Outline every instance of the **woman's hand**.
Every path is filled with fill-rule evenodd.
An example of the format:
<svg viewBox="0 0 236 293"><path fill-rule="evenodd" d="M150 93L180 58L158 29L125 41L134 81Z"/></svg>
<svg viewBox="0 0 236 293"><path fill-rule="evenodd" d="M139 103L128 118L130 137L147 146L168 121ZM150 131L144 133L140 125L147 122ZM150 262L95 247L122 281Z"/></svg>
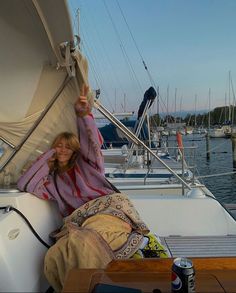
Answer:
<svg viewBox="0 0 236 293"><path fill-rule="evenodd" d="M83 107L84 108L88 107L88 101L86 96L79 96L76 103L80 106L78 107Z"/></svg>
<svg viewBox="0 0 236 293"><path fill-rule="evenodd" d="M50 162L54 162L56 160L57 156L56 155L56 151L48 160L49 164Z"/></svg>
<svg viewBox="0 0 236 293"><path fill-rule="evenodd" d="M87 115L90 111L90 105L88 101L87 96L89 91L89 87L84 84L81 90L80 95L77 100L75 104L75 108L76 112L79 116L83 116Z"/></svg>
<svg viewBox="0 0 236 293"><path fill-rule="evenodd" d="M55 162L57 158L56 152L48 159L47 163L50 170L51 172L54 168L55 164Z"/></svg>

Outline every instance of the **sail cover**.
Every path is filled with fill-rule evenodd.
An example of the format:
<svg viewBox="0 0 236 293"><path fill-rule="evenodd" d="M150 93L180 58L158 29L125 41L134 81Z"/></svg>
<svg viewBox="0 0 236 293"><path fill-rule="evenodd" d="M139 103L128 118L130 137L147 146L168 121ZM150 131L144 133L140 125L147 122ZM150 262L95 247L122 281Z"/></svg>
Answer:
<svg viewBox="0 0 236 293"><path fill-rule="evenodd" d="M61 44L73 44L73 34L67 2L63 0L21 0L0 0L0 7L0 78L1 82L0 89L0 169L4 163L21 144L24 139L50 103L55 99L53 105L20 149L13 157L9 164L0 172L0 184L3 185L5 173L11 173L11 183L15 183L19 175L37 156L49 147L56 134L66 130L76 133L75 116L73 105L78 93L78 89L84 82L88 84L88 70L87 61L78 50L72 52L75 61L76 78L68 78L68 70L69 66L65 57L61 52Z"/></svg>
<svg viewBox="0 0 236 293"><path fill-rule="evenodd" d="M154 101L157 95L157 94L154 88L152 87L149 88L149 89L145 91L143 100L142 101L139 108L138 113L138 120L141 117L144 111L145 107L146 106L148 101L150 101L150 103L149 108L150 108Z"/></svg>

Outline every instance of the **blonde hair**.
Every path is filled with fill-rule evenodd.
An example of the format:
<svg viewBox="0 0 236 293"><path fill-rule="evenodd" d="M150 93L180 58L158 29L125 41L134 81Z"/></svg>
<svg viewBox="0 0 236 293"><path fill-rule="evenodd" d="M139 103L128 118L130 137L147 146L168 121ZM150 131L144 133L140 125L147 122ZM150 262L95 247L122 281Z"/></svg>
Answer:
<svg viewBox="0 0 236 293"><path fill-rule="evenodd" d="M58 162L57 160L53 161L54 162L49 163L50 171L55 171L59 172L59 173L67 170L73 167L74 165L80 149L80 144L78 138L75 134L68 132L64 132L57 135L52 143L51 148L55 148L62 140L65 140L68 144L73 153L67 165L63 170L59 167Z"/></svg>

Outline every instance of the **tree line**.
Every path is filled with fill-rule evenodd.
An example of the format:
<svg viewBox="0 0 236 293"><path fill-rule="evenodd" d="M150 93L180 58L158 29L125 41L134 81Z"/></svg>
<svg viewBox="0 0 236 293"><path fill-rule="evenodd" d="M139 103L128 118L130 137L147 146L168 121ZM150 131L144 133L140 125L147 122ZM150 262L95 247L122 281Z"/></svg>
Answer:
<svg viewBox="0 0 236 293"><path fill-rule="evenodd" d="M231 124L235 124L236 122L236 111L235 107L231 105L232 106L217 107L211 111L201 114L196 114L189 113L184 117L177 117L173 115L169 115L163 116L159 114L155 114L150 117L150 122L151 126L166 126L168 122L169 123L185 123L187 127L188 126L204 127L208 127L209 121L210 119L210 124L211 126L216 125Z"/></svg>

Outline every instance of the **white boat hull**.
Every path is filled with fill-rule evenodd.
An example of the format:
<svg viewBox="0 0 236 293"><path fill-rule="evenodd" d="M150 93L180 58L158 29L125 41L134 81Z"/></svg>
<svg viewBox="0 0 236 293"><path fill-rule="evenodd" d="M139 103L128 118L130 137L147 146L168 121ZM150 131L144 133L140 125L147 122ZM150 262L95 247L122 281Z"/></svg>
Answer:
<svg viewBox="0 0 236 293"><path fill-rule="evenodd" d="M190 241L194 241L204 237L208 244L204 246L204 251L205 255L215 255L217 252L219 256L225 255L225 248L221 247L212 252L211 246L214 242L215 237L220 237L224 243L229 243L233 241L228 235L236 235L236 222L223 208L215 199L204 195L206 190L210 196L210 192L204 187L196 188L189 192L185 192L185 196L182 195L179 187L179 194L174 186L169 190L164 186L159 189L150 186L152 192L148 192L144 188L135 190L124 187L122 191L126 193L134 204L141 216L152 232L157 234L162 240L169 243L175 241L171 248L176 251L172 255L178 256L176 249L183 239L187 241L187 237L192 237ZM44 256L47 250L35 237L29 228L21 217L13 211L5 214L1 210L0 217L0 229L1 233L0 244L0 292L45 292L49 285L43 276L43 268ZM37 198L29 194L21 193L6 193L1 195L1 206L12 205L17 208L27 217L38 233L45 242L49 243L49 233L58 228L61 224L61 219L55 206L46 201ZM188 252L190 257L194 251L182 247L183 251ZM236 256L236 251L233 247L230 255Z"/></svg>
<svg viewBox="0 0 236 293"><path fill-rule="evenodd" d="M219 128L220 129L216 128L218 129L210 129L209 134L210 137L213 138L225 138L226 136L225 131L224 133L223 129Z"/></svg>
<svg viewBox="0 0 236 293"><path fill-rule="evenodd" d="M22 217L14 211L5 214L1 209L0 214L0 264L0 292L45 292L50 285L49 285L44 276L43 267L44 257L47 249L34 235ZM0 207L11 205L13 206L23 213L40 236L46 243L50 244L49 233L53 231L61 225L61 219L55 206L52 202L48 202L26 193L7 193L1 194L0 203Z"/></svg>

